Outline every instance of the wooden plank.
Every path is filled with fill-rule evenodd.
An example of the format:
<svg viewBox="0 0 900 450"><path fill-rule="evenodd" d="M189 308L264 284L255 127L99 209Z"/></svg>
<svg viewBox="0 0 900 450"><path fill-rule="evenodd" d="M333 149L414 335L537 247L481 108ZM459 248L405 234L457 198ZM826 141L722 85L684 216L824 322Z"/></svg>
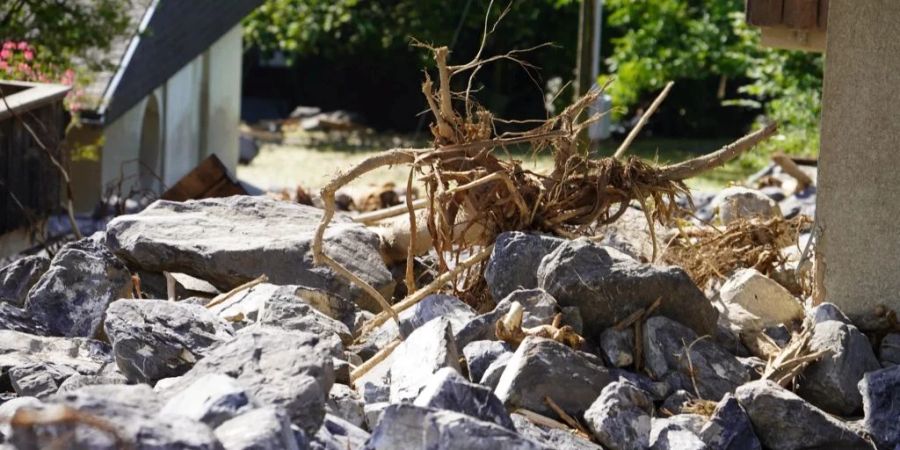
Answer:
<svg viewBox="0 0 900 450"><path fill-rule="evenodd" d="M818 27L818 0L784 0L783 19L783 24L790 28L805 30L814 29Z"/></svg>
<svg viewBox="0 0 900 450"><path fill-rule="evenodd" d="M216 155L212 154L204 160L190 172L183 177L173 186L161 195L161 200L180 201L217 197L226 197L236 195L248 195L240 184L233 180L228 173L227 169Z"/></svg>
<svg viewBox="0 0 900 450"><path fill-rule="evenodd" d="M783 10L784 0L747 0L745 9L747 22L751 25L760 27L765 26L776 26L782 24L783 18Z"/></svg>
<svg viewBox="0 0 900 450"><path fill-rule="evenodd" d="M827 30L827 26L828 10L829 0L819 0L818 13L818 28L823 31Z"/></svg>
<svg viewBox="0 0 900 450"><path fill-rule="evenodd" d="M817 29L809 30L800 30L783 27L761 27L761 45L768 47L793 50L800 50L814 52L824 52L826 41L826 32Z"/></svg>

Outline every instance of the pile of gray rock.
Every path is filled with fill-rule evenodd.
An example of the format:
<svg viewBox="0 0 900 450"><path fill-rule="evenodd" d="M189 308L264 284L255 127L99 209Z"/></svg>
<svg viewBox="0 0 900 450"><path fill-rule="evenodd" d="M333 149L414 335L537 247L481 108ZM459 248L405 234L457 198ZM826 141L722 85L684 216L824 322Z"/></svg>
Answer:
<svg viewBox="0 0 900 450"><path fill-rule="evenodd" d="M255 197L232 197L179 203L157 202L138 214L117 217L103 232L67 245L53 257L25 256L0 271L0 449L76 448L197 449L713 449L900 449L900 334L861 329L831 304L810 307L775 281L749 268L735 272L714 292L703 292L681 268L643 263L628 251L641 246L640 232L614 243L563 239L534 233L508 232L499 236L484 276L497 306L481 314L453 295L434 294L400 314L399 325L390 320L359 341L360 327L380 309L366 294L325 267L313 265L310 247L322 211L311 207ZM381 258L379 236L365 227L340 217L325 235L327 253L390 298L397 283ZM783 346L802 322L812 330L809 348L825 353L785 388L760 376L765 363L742 344L741 333L760 332ZM549 324L558 316L586 339L578 350L553 340L530 335L516 347L495 338L494 325L515 306L523 307L525 328ZM401 336L406 338L378 364L365 363ZM269 281L226 295L221 295L264 274ZM627 326L620 325L641 310L652 311Z"/></svg>

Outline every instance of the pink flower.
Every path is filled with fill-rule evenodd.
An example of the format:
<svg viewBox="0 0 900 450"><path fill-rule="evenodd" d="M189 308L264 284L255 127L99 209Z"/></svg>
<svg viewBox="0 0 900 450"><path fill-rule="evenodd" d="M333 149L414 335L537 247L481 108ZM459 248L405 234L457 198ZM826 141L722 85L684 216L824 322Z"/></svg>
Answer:
<svg viewBox="0 0 900 450"><path fill-rule="evenodd" d="M33 60L34 56L33 52L29 50L26 50L24 53L24 57L26 61L29 61Z"/></svg>
<svg viewBox="0 0 900 450"><path fill-rule="evenodd" d="M5 50L8 50L15 49L16 45L16 43L12 41L7 41L3 43L3 47L1 47Z"/></svg>
<svg viewBox="0 0 900 450"><path fill-rule="evenodd" d="M0 61L0 70L5 70L9 68L8 63L5 61Z"/></svg>
<svg viewBox="0 0 900 450"><path fill-rule="evenodd" d="M17 49L20 50L26 50L29 48L28 45L27 41L22 41L18 43Z"/></svg>
<svg viewBox="0 0 900 450"><path fill-rule="evenodd" d="M28 64L24 63L20 63L17 68L22 72L26 74L30 74L31 72L31 68Z"/></svg>
<svg viewBox="0 0 900 450"><path fill-rule="evenodd" d="M72 69L68 69L64 72L64 76L68 78L74 78L75 74L74 70Z"/></svg>
<svg viewBox="0 0 900 450"><path fill-rule="evenodd" d="M12 53L11 51L7 49L2 49L4 50L0 50L0 59L6 60L11 58L12 57Z"/></svg>

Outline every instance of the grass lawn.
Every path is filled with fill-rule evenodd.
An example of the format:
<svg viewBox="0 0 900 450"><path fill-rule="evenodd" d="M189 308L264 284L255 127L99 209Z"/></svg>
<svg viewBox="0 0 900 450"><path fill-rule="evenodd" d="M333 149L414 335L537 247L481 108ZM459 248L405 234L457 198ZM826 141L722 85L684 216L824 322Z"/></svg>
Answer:
<svg viewBox="0 0 900 450"><path fill-rule="evenodd" d="M292 189L298 185L311 189L319 189L339 170L345 170L375 152L391 148L425 146L424 142L416 142L408 138L380 135L346 135L334 136L306 133L301 135L288 135L283 144L267 144L262 147L259 155L248 165L238 166L238 178L263 189L278 190L285 188ZM715 150L728 143L727 140L696 140L638 139L631 146L629 153L664 164L677 162ZM687 182L693 189L717 189L731 182L741 180L754 170L745 164L732 163ZM361 186L378 185L391 181L401 185L406 183L408 169L401 167L379 169L366 175L354 183ZM512 152L513 157L523 162L523 166L531 170L546 172L552 165L552 158L548 153L533 156L523 152ZM601 145L597 154L603 156L611 155L619 144L610 142Z"/></svg>

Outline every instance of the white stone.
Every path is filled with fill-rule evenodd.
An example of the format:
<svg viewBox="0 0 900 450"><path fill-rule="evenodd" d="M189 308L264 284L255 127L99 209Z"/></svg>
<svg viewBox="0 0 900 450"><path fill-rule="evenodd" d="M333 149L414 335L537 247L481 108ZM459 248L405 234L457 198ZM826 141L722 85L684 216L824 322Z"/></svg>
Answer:
<svg viewBox="0 0 900 450"><path fill-rule="evenodd" d="M766 219L783 216L775 201L759 191L737 186L721 190L712 201L713 208L717 208L719 217L722 223L726 225L740 219L751 219L755 218Z"/></svg>
<svg viewBox="0 0 900 450"><path fill-rule="evenodd" d="M784 287L754 269L741 269L732 275L723 285L719 293L719 298L726 309L732 305L737 305L762 321L763 326L771 326L790 322L804 317L803 305Z"/></svg>

